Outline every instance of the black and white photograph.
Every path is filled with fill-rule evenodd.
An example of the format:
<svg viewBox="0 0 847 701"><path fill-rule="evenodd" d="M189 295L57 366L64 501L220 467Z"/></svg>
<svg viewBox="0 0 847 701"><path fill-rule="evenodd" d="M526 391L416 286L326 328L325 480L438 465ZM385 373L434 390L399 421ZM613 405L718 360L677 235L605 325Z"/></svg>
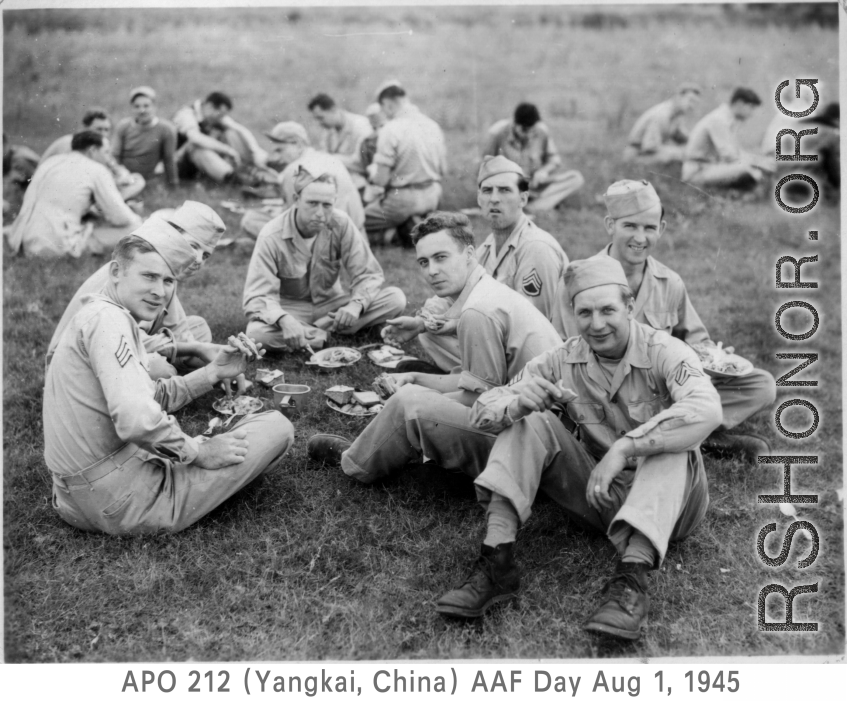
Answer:
<svg viewBox="0 0 847 701"><path fill-rule="evenodd" d="M116 663L121 681L128 663L351 662L338 692L425 692L422 662L701 659L843 661L845 638L839 45L842 3L672 4L195 4L182 6L53 4L7 0L3 5L3 466L4 660L18 665ZM376 661L417 664L401 690L357 666ZM731 682L678 675L675 694ZM293 665L278 678L284 693L301 692ZM647 670L641 692L670 694ZM548 690L578 692L550 671ZM497 691L496 680L476 678L474 692Z"/></svg>

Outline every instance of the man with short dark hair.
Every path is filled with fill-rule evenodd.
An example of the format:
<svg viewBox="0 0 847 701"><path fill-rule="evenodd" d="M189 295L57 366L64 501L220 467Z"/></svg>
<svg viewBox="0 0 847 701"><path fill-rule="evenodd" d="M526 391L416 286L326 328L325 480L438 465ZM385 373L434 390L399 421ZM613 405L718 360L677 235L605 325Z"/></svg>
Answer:
<svg viewBox="0 0 847 701"><path fill-rule="evenodd" d="M178 184L178 178L175 159L176 145L176 129L173 124L157 116L156 97L155 90L148 86L140 86L130 90L130 102L135 116L122 119L117 125L112 143L113 154L116 160L131 171L139 174L148 181L155 176L157 165L162 164L167 184L172 187Z"/></svg>
<svg viewBox="0 0 847 701"><path fill-rule="evenodd" d="M519 165L502 156L485 156L478 173L478 202L484 218L491 224L492 232L474 253L483 269L495 279L522 295L549 320L552 316L559 279L568 262L567 256L557 241L548 233L537 227L524 213L528 198L528 180ZM456 320L446 317L453 300L437 296L428 300L416 316L388 320L385 335L405 341L418 334L419 342L438 368L446 372L461 364L461 350L456 331ZM423 369L420 361L403 361L397 369ZM438 328L424 323L425 315L442 324Z"/></svg>
<svg viewBox="0 0 847 701"><path fill-rule="evenodd" d="M402 245L412 247L407 233L414 222L412 218L424 215L437 208L442 194L441 182L446 172L446 147L442 131L436 122L421 113L418 107L411 102L404 88L395 81L389 81L378 89L377 99L388 121L379 131L373 163L376 167L370 178L371 184L377 188L377 197L365 207L367 234L377 240L390 238L396 230Z"/></svg>
<svg viewBox="0 0 847 701"><path fill-rule="evenodd" d="M246 332L270 350L321 348L326 342L330 333L352 334L397 315L405 308L407 298L399 288L383 286L385 281L382 269L370 250L363 235L344 212L336 208L337 184L332 176L323 172L311 172L301 165L294 181L294 205L266 224L258 236L247 273L243 297L244 311L249 320ZM342 284L340 276L342 266L349 276L349 287Z"/></svg>
<svg viewBox="0 0 847 701"><path fill-rule="evenodd" d="M146 184L145 179L140 173L132 172L115 159L110 150L106 156L105 164L111 172L120 193L125 201L134 200L142 192ZM97 132L106 139L110 139L112 126L111 120L108 114L101 107L93 107L85 112L82 119L83 130ZM41 156L42 163L53 156L70 153L73 134L68 134L54 141Z"/></svg>
<svg viewBox="0 0 847 701"><path fill-rule="evenodd" d="M211 93L203 100L199 100L178 110L173 119L177 132L177 167L181 178L195 177L199 173L216 182L222 182L233 177L238 169L244 167L242 178L247 185L252 183L252 168L263 173L269 156L259 145L252 133L230 116L233 106L231 98L225 93L216 91Z"/></svg>
<svg viewBox="0 0 847 701"><path fill-rule="evenodd" d="M367 183L366 173L362 163L359 149L362 140L371 134L371 126L367 117L341 109L329 95L321 93L311 99L307 107L322 129L321 138L316 148L333 156L347 168L357 191L363 189Z"/></svg>
<svg viewBox="0 0 847 701"><path fill-rule="evenodd" d="M85 251L97 254L110 253L117 241L140 225L142 220L124 201L106 164L110 156L108 139L93 131L83 131L72 136L72 153L53 156L39 166L24 196L21 211L7 234L12 252L38 256L65 256L78 257ZM96 218L91 214L92 202L97 208Z"/></svg>
<svg viewBox="0 0 847 701"><path fill-rule="evenodd" d="M686 147L682 171L682 180L691 184L703 187L750 187L762 181L764 174L773 170L773 166L764 157L742 149L738 137L739 128L762 102L759 96L750 88L738 87L733 92L728 103L723 104L703 117L693 128Z"/></svg>
<svg viewBox="0 0 847 701"><path fill-rule="evenodd" d="M458 321L457 330L461 352L461 371L446 375L408 372L393 375L398 389L374 420L352 444L344 438L320 433L309 440L309 451L314 458L341 465L344 472L362 482L369 483L402 469L414 460L435 461L449 471L462 471L474 477L481 471L494 436L474 429L469 422L470 408L483 391L505 384L517 375L530 359L558 344L559 340L550 322L523 296L491 278L477 260L474 249L474 237L467 217L458 213L436 212L415 227L412 233L418 263L426 280L437 296L455 300L448 314Z"/></svg>
<svg viewBox="0 0 847 701"><path fill-rule="evenodd" d="M563 171L560 156L546 124L542 122L538 108L533 103L521 103L516 107L513 120L505 119L497 122L488 130L481 157L501 155L518 164L529 179L529 202L525 209L531 213L552 209L583 186L584 177L576 170Z"/></svg>
<svg viewBox="0 0 847 701"><path fill-rule="evenodd" d="M231 431L206 440L185 434L170 414L211 389L221 380L228 380L245 371L248 359L260 357L263 351L227 346L208 365L185 376L153 381L148 374L148 358L139 336L138 322L154 320L166 303L182 270L195 263L195 254L184 238L170 224L154 218L143 225L140 236L128 236L118 243L109 266L109 281L99 293L91 295L64 332L45 376L44 413L45 461L53 479L53 506L63 520L81 530L120 535L173 532L185 529L270 468L287 451L293 440L293 427L278 411L253 414L236 424Z"/></svg>
<svg viewBox="0 0 847 701"><path fill-rule="evenodd" d="M698 445L721 420L720 402L694 351L677 339L634 321L632 299L621 264L608 256L572 262L565 273L565 284L581 334L530 361L514 382L484 393L471 409L471 425L477 430L496 437L482 473L475 479L478 500L487 508L487 530L478 561L464 584L440 597L435 609L445 616L477 619L493 604L514 597L519 589L519 572L513 558L518 526L527 522L538 490L544 491L577 522L606 533L622 558L603 590L600 604L583 624L584 629L627 640L638 639L649 608L648 571L661 566L670 541L687 537L702 520L708 505L708 482ZM559 417L566 413L573 433Z"/></svg>
<svg viewBox="0 0 847 701"><path fill-rule="evenodd" d="M673 97L650 108L637 119L629 135L627 144L623 156L624 161L636 161L644 165L659 164L668 164L682 161L688 136L683 120L695 107L700 100L701 90L697 84L684 83Z"/></svg>

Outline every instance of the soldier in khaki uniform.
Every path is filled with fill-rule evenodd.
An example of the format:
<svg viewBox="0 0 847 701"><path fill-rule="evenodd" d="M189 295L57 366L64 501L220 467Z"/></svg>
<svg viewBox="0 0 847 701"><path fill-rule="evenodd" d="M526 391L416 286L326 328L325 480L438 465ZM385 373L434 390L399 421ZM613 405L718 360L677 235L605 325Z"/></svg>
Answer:
<svg viewBox="0 0 847 701"><path fill-rule="evenodd" d="M413 229L418 261L435 293L455 299L449 315L458 320L458 336L461 349L461 371L446 375L409 372L393 375L400 389L354 443L336 436L319 434L310 439L309 450L313 457L340 464L345 473L366 484L401 469L414 460L434 461L450 471L462 471L474 477L481 471L494 436L473 428L470 423L470 407L483 391L505 384L517 375L530 359L560 343L553 327L526 298L491 278L477 262L473 247L474 240L467 216L437 211Z"/></svg>
<svg viewBox="0 0 847 701"><path fill-rule="evenodd" d="M522 295L549 320L553 312L558 282L568 262L567 256L557 241L549 234L535 225L523 212L528 196L528 181L519 165L502 156L484 158L478 174L478 202L484 216L491 224L493 231L476 250L476 257L483 269L495 279ZM419 342L439 369L447 371L461 364L460 349L454 321L445 324L436 332L426 331L420 314L415 317L403 317L386 323L411 331L417 330ZM434 297L426 301L423 309L441 319L454 301L443 297ZM399 371L417 361L408 361L397 366Z"/></svg>
<svg viewBox="0 0 847 701"><path fill-rule="evenodd" d="M360 147L361 141L371 134L372 128L367 116L352 113L339 107L329 95L320 92L307 103L309 111L322 128L318 149L332 155L346 167L357 190L363 189L367 183L365 167L361 162Z"/></svg>
<svg viewBox="0 0 847 701"><path fill-rule="evenodd" d="M714 344L693 305L681 277L650 255L666 228L661 201L652 185L645 181L626 180L612 184L604 196L608 211L604 224L612 242L597 255L610 256L621 263L635 297L633 314L637 321L667 332L690 345ZM770 449L767 441L757 435L729 432L743 421L776 400L776 386L773 375L756 367L750 374L736 377L713 377L712 382L721 397L723 419L719 431L708 438L703 447L710 451L743 454L753 462L758 454L767 454ZM564 285L560 283L553 323L563 339L578 334L578 325L571 308Z"/></svg>
<svg viewBox="0 0 847 701"><path fill-rule="evenodd" d="M270 350L299 349L308 345L315 349L324 346L330 331L342 334L353 334L363 328L377 325L401 312L407 303L404 293L396 287L385 287L382 269L371 252L363 236L344 212L334 208L337 195L337 182L327 173L311 173L301 166L295 179L295 205L264 226L258 237L249 266L243 296L244 310L249 319L247 333ZM350 276L349 292L342 287L340 277L342 265Z"/></svg>
<svg viewBox="0 0 847 701"><path fill-rule="evenodd" d="M445 615L469 618L481 616L492 604L513 597L519 588L519 573L512 557L518 526L528 520L538 489L542 489L579 522L606 533L622 557L606 588L600 605L584 624L585 629L627 639L637 639L649 605L647 571L660 566L670 541L686 537L704 517L708 504L708 484L698 445L721 421L720 401L694 353L684 342L634 321L632 297L620 263L606 256L571 263L564 275L581 334L530 361L514 383L483 393L471 410L471 423L476 430L497 435L483 471L475 480L479 500L487 506L488 528L476 568L464 584L440 598L436 610ZM558 416L564 411L576 426L573 434Z"/></svg>
<svg viewBox="0 0 847 701"><path fill-rule="evenodd" d="M700 100L701 88L694 84L683 84L672 98L650 108L637 119L629 135L626 147L623 154L624 161L634 161L646 165L681 162L684 156L685 144L688 139L688 133L683 124L683 119L690 114Z"/></svg>
<svg viewBox="0 0 847 701"><path fill-rule="evenodd" d="M199 316L186 314L175 290L165 306L152 322L143 321L139 325L142 342L148 355L152 380L177 375L177 367L197 367L212 361L222 347L212 342L212 333L205 319ZM154 221L158 216L182 235L195 254L197 260L180 275L180 283L198 272L212 253L225 230L225 224L210 206L197 202L187 201L176 210L151 216ZM110 263L107 263L87 279L77 291L59 321L48 348L46 362L49 363L66 327L83 306L83 298L98 292L108 283ZM147 230L155 230L142 225L135 233L143 238ZM239 384L243 386L243 378L239 378Z"/></svg>
<svg viewBox="0 0 847 701"><path fill-rule="evenodd" d="M219 381L244 373L248 355L231 346L221 351L211 364L186 376L152 381L137 322L154 320L168 300L178 276L196 260L194 251L170 225L160 220L145 223L145 239L129 235L118 243L110 266L108 282L100 294L93 294L66 328L47 371L44 394L45 461L53 477L53 505L62 518L79 529L116 534L174 532L185 529L265 471L285 453L293 440L292 425L277 412L256 413L240 421L231 431L204 441L185 434L170 413L210 390Z"/></svg>

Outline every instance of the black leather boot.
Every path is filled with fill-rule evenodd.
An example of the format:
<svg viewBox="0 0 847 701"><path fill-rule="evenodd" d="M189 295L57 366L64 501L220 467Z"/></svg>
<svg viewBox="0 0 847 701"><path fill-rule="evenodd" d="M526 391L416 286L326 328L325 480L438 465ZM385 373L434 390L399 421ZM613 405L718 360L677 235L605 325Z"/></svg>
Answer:
<svg viewBox="0 0 847 701"><path fill-rule="evenodd" d="M490 606L514 597L519 589L519 571L513 560L513 551L514 541L493 547L483 544L480 556L476 562L472 572L460 587L448 592L439 599L436 605L437 612L447 616L463 618L480 618Z"/></svg>
<svg viewBox="0 0 847 701"><path fill-rule="evenodd" d="M646 621L649 608L649 599L647 592L649 586L648 577L649 566L642 563L629 563L619 562L615 573L603 588L603 598L600 605L583 625L584 630L606 634L618 638L629 640L637 640L641 634L641 627Z"/></svg>

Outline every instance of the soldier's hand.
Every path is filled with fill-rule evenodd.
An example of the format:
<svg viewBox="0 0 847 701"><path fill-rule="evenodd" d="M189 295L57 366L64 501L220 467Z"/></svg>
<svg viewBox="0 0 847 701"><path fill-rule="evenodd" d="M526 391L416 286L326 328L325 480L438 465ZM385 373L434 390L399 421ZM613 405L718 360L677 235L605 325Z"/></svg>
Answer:
<svg viewBox="0 0 847 701"><path fill-rule="evenodd" d="M203 469L215 470L243 463L249 447L246 430L238 428L230 432L218 435L200 444L198 455L193 464Z"/></svg>
<svg viewBox="0 0 847 701"><path fill-rule="evenodd" d="M245 372L247 367L248 355L234 347L230 346L221 346L221 349L210 364L206 366L209 372L213 373L212 381L214 385L220 380L229 380Z"/></svg>
<svg viewBox="0 0 847 701"><path fill-rule="evenodd" d="M598 511L612 508L614 504L609 489L616 476L624 469L627 463L627 456L621 441L616 441L605 455L595 466L590 474L586 489L586 497L589 504Z"/></svg>
<svg viewBox="0 0 847 701"><path fill-rule="evenodd" d="M341 307L333 313L329 315L333 320L331 331L342 331L353 325L358 319L362 312L362 306L357 302L351 302Z"/></svg>
<svg viewBox="0 0 847 701"><path fill-rule="evenodd" d="M522 416L538 411L544 411L551 408L555 402L565 400L565 394L552 380L539 375L532 375L522 380L515 388L518 393L518 406Z"/></svg>
<svg viewBox="0 0 847 701"><path fill-rule="evenodd" d="M453 335L457 334L458 326L458 320L450 318L450 319L445 318L440 327L436 330L430 332L436 335Z"/></svg>
<svg viewBox="0 0 847 701"><path fill-rule="evenodd" d="M283 341L291 350L299 350L307 345L304 328L302 324L290 315L286 314L278 320L278 324L283 334Z"/></svg>
<svg viewBox="0 0 847 701"><path fill-rule="evenodd" d="M408 372L404 373L391 373L390 376L395 382L396 389L398 389L402 386L408 384L416 384L416 377L417 373L413 372Z"/></svg>
<svg viewBox="0 0 847 701"><path fill-rule="evenodd" d="M403 316L386 320L386 326L382 329L381 334L382 338L388 342L393 343L401 343L412 340L423 331L423 321L420 317Z"/></svg>

